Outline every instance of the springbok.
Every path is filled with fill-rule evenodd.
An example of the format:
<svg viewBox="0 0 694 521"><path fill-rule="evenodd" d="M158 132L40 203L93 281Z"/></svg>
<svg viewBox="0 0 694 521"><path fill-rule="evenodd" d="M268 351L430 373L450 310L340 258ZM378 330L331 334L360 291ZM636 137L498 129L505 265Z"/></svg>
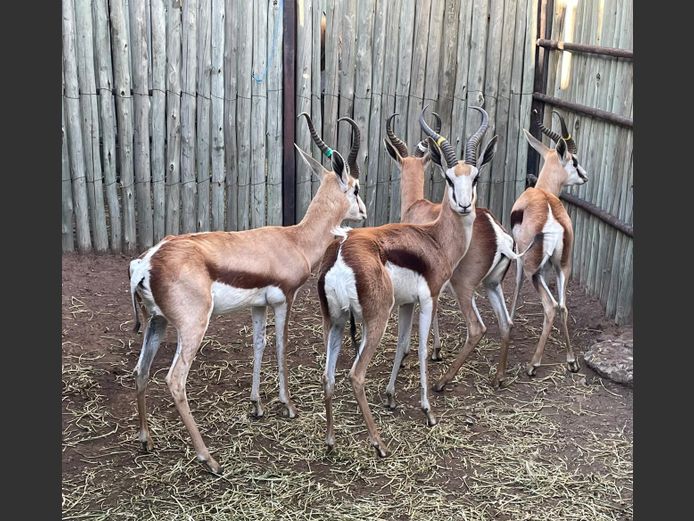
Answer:
<svg viewBox="0 0 694 521"><path fill-rule="evenodd" d="M449 281L467 325L467 334L464 346L445 374L433 387L435 391L442 391L447 383L451 382L465 361L486 333L486 327L478 311L475 300L475 290L480 284L484 286L492 308L497 318L501 335L501 350L493 385L501 386L506 370L508 349L512 324L503 293L501 284L513 259L517 257L513 250L513 239L488 209L476 206L476 218L474 222L472 236L467 252L454 271ZM392 128L392 121L398 114L393 114L387 119L385 148L401 170L401 223L423 223L435 220L441 211L441 203L434 203L424 198L424 171L427 161L425 142L420 142L415 148L414 156L410 156L406 144L398 138ZM438 322L438 312L433 319L433 345L432 360L440 360L440 342ZM386 393L389 407L394 408L395 380L399 367L397 363ZM474 153L474 145L479 136L472 136L465 151L465 162L470 164ZM483 122L477 133L481 136L488 126L487 114L483 112ZM440 131L440 117L436 123Z"/></svg>
<svg viewBox="0 0 694 521"><path fill-rule="evenodd" d="M427 125L424 119L425 108L420 115L420 125L429 138L429 154L447 183L441 210L436 220L426 224L388 224L378 227L345 231L342 241L335 241L326 251L319 274L318 287L326 346L326 365L323 377L327 425L326 443L330 451L335 443L331 404L334 388L336 363L340 351L344 326L350 314L362 323L362 336L357 357L349 373L354 393L368 429L370 441L379 456L384 457L388 454L376 428L366 397L364 387L366 370L384 332L393 306L399 305L398 357L409 341L414 305L419 302L419 352L421 395L420 405L431 427L437 423L429 405L427 379L427 342L430 325L436 309L439 293L468 248L475 218L476 186L478 175L477 146L482 134L476 133L469 164L458 160L450 143ZM480 167L492 156L497 139L492 139L485 148L479 162Z"/></svg>
<svg viewBox="0 0 694 521"><path fill-rule="evenodd" d="M559 312L566 344L566 360L570 371L576 372L581 368L572 349L568 329L568 310L566 306L566 284L571 271L573 240L572 222L558 196L563 187L584 184L588 180L586 172L579 163L576 154L577 146L567 129L563 118L557 113L561 122L562 136L539 123L541 131L557 143L555 148L549 148L523 128L526 141L543 157L544 162L534 187L527 188L514 203L511 213L511 229L517 248L523 250L529 248L527 255L516 260L516 282L511 309L511 318L513 318L524 275L531 280L541 299L544 313L543 328L531 361L526 368L528 376L533 376L540 365L545 346L557 311ZM550 265L556 273L558 303L549 290L545 277Z"/></svg>
<svg viewBox="0 0 694 521"><path fill-rule="evenodd" d="M249 307L252 311L254 358L251 397L257 417L263 415L259 391L260 366L266 342L266 308L270 306L274 309L279 383L279 398L286 408L285 414L293 418L297 413L288 391L285 349L290 311L297 291L305 282L334 238L333 230L345 219L360 221L366 217L366 209L358 193L359 181L337 151L331 151L332 172L327 170L307 153L294 145L306 164L320 179L320 185L301 222L293 226L271 226L243 231L194 233L176 236L168 236L130 263L130 286L136 319L135 330L139 329L138 303L144 307L143 314L147 320L141 353L134 371L135 375L140 430L138 436L144 450L151 450L153 445L147 424L145 394L151 365L168 323L176 329L178 341L175 355L166 379L178 412L190 435L198 458L214 473L221 473L221 466L211 457L189 408L185 387L190 367L213 314L222 314Z"/></svg>

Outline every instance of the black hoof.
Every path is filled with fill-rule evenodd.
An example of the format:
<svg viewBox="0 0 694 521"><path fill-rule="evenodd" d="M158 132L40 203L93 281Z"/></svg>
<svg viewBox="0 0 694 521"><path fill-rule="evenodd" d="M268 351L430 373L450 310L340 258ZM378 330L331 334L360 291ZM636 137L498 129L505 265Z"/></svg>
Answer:
<svg viewBox="0 0 694 521"><path fill-rule="evenodd" d="M438 424L438 421L434 415L429 411L425 411L425 413L427 420L427 426L429 427L433 427Z"/></svg>
<svg viewBox="0 0 694 521"><path fill-rule="evenodd" d="M386 458L388 455L387 451L378 445L374 445L374 448L378 457L381 458Z"/></svg>
<svg viewBox="0 0 694 521"><path fill-rule="evenodd" d="M213 474L219 476L223 475L223 468L221 465L214 463L216 464L211 464L210 462L206 461L202 462L207 470L208 471Z"/></svg>
<svg viewBox="0 0 694 521"><path fill-rule="evenodd" d="M444 391L445 389L446 383L438 382L433 386L433 390L436 392L440 393Z"/></svg>
<svg viewBox="0 0 694 521"><path fill-rule="evenodd" d="M534 377L536 374L536 367L532 365L528 365L526 372L529 377Z"/></svg>
<svg viewBox="0 0 694 521"><path fill-rule="evenodd" d="M284 417L291 419L296 418L298 414L297 409L292 405L285 404L285 409L284 407L283 413Z"/></svg>
<svg viewBox="0 0 694 521"><path fill-rule="evenodd" d="M510 381L506 378L502 378L500 379L496 377L495 376L491 383L492 387L496 389L502 389L506 388L510 385Z"/></svg>
<svg viewBox="0 0 694 521"><path fill-rule="evenodd" d="M575 360L571 362L566 363L568 364L568 368L570 372L575 373L579 371L580 369L580 365L577 360Z"/></svg>

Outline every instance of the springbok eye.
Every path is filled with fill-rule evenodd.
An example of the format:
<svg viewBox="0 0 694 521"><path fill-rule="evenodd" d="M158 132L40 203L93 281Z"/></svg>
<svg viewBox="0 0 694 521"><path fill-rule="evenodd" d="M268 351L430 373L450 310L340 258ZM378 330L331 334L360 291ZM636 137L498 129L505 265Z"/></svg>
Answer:
<svg viewBox="0 0 694 521"><path fill-rule="evenodd" d="M359 190L359 185L355 184L354 187L354 195L357 196L358 196Z"/></svg>
<svg viewBox="0 0 694 521"><path fill-rule="evenodd" d="M576 158L574 157L572 157L572 161L574 168L578 168L578 162Z"/></svg>

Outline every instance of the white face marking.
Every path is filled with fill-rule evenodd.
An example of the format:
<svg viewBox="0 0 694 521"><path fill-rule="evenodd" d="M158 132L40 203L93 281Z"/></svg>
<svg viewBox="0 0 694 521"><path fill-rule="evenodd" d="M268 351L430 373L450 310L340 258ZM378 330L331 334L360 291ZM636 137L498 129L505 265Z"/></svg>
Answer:
<svg viewBox="0 0 694 521"><path fill-rule="evenodd" d="M350 206L347 214L345 217L346 220L355 221L363 221L366 217L366 207L359 193L360 188L359 181L355 179L351 187L348 187L346 193Z"/></svg>
<svg viewBox="0 0 694 521"><path fill-rule="evenodd" d="M477 167L469 166L470 170L470 175L464 175L456 176L453 168L446 170L444 176L449 187L448 194L449 204L454 211L463 215L471 213L474 209L477 197L475 180L479 173Z"/></svg>
<svg viewBox="0 0 694 521"><path fill-rule="evenodd" d="M336 260L334 264L326 274L324 281L324 288L330 314L333 319L337 319L351 309L357 319L361 319L362 313L362 309L358 299L355 274L351 267L344 262L340 249Z"/></svg>
<svg viewBox="0 0 694 521"><path fill-rule="evenodd" d="M213 303L213 314L222 314L230 312L236 309L254 306L262 306L279 304L285 300L284 294L278 286L267 286L262 288L244 289L235 287L216 281L212 283L211 292Z"/></svg>
<svg viewBox="0 0 694 521"><path fill-rule="evenodd" d="M431 294L427 283L423 276L417 272L409 269L398 266L390 262L386 262L385 266L390 276L392 283L394 292L395 306L429 300L431 299Z"/></svg>
<svg viewBox="0 0 694 521"><path fill-rule="evenodd" d="M587 173L579 163L576 155L569 155L569 159L566 163L562 162L564 168L567 173L567 179L563 186L581 185L587 182Z"/></svg>

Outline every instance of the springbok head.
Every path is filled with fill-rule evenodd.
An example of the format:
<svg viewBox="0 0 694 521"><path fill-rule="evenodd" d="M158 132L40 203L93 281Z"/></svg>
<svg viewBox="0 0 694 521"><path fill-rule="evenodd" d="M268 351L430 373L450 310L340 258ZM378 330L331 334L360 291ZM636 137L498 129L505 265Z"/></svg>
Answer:
<svg viewBox="0 0 694 521"><path fill-rule="evenodd" d="M295 145L301 156L313 172L321 181L321 185L332 182L337 178L337 184L347 203L347 210L343 219L353 221L363 221L367 217L365 205L359 194L359 170L356 159L360 145L360 135L359 130L355 122L348 118L339 118L349 120L354 130L353 142L347 163L338 151L331 149L318 135L308 113L304 112L297 117L305 116L312 139L324 155L331 160L331 171L324 168L321 163Z"/></svg>
<svg viewBox="0 0 694 521"><path fill-rule="evenodd" d="M548 147L531 135L527 130L523 129L527 141L543 158L546 165L551 166L555 161L559 164L565 175L565 179L562 179L562 186L580 185L585 183L589 180L586 171L579 163L577 153L577 146L574 139L570 134L563 118L558 112L552 111L559 117L561 128L561 135L548 128L541 122L537 110L533 110L537 123L542 133L547 136L556 143L555 149Z"/></svg>
<svg viewBox="0 0 694 521"><path fill-rule="evenodd" d="M440 171L450 188L447 192L451 208L462 215L470 214L474 209L477 197L476 187L482 166L490 162L496 150L497 136L493 137L486 145L479 156L478 152L481 139L488 127L488 115L485 110L480 107L470 107L482 113L482 121L479 128L466 142L464 160L458 160L450 142L431 128L425 121L424 116L426 105L419 116L420 127L428 137L428 147L431 160L438 166Z"/></svg>
<svg viewBox="0 0 694 521"><path fill-rule="evenodd" d="M403 170L410 164L416 162L425 168L430 158L427 139L423 139L417 144L413 155L410 155L407 146L395 133L392 126L392 120L400 114L394 112L386 121L386 137L383 142L387 152L390 156ZM432 112L436 122L434 127L436 133L440 132L442 124L440 116L436 112Z"/></svg>

